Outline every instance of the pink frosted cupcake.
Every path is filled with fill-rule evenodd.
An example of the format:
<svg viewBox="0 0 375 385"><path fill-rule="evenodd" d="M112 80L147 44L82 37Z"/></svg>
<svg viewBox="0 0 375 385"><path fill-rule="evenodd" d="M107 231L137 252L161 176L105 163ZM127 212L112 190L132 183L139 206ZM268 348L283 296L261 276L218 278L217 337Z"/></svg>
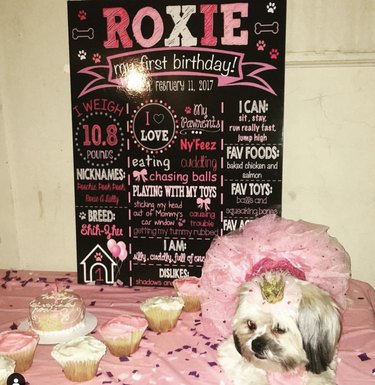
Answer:
<svg viewBox="0 0 375 385"><path fill-rule="evenodd" d="M25 371L31 367L36 347L39 340L39 336L35 333L30 331L15 331L11 330L0 333L0 356L4 356L10 358L14 360L16 364L15 368L15 372L21 373Z"/></svg>
<svg viewBox="0 0 375 385"><path fill-rule="evenodd" d="M149 323L144 318L125 315L121 315L105 323L98 328L98 330L108 348L113 355L118 357L131 355L138 350L141 339Z"/></svg>
<svg viewBox="0 0 375 385"><path fill-rule="evenodd" d="M10 375L14 373L15 367L15 361L12 359L4 356L0 356L0 385L5 385L7 384L7 380Z"/></svg>
<svg viewBox="0 0 375 385"><path fill-rule="evenodd" d="M201 310L201 306L200 295L201 291L200 282L200 278L196 277L184 277L186 278L181 278L173 280L173 285L176 290L178 295L184 300L184 306L183 310L187 312L197 312Z"/></svg>

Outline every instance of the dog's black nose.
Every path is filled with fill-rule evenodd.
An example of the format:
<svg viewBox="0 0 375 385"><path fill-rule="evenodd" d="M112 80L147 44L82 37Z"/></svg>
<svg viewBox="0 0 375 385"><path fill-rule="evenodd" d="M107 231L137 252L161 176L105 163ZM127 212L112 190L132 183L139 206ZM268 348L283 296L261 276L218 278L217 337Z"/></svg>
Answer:
<svg viewBox="0 0 375 385"><path fill-rule="evenodd" d="M266 346L266 342L262 337L258 337L252 341L251 348L252 349L254 353L256 353L260 354L264 352Z"/></svg>

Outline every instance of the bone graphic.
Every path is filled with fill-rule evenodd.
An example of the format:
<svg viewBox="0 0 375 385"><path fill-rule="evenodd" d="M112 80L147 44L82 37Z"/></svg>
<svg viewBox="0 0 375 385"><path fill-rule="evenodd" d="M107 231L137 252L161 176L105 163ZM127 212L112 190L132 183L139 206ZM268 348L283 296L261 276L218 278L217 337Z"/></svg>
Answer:
<svg viewBox="0 0 375 385"><path fill-rule="evenodd" d="M279 24L278 22L274 22L271 24L262 24L258 22L255 25L254 30L255 34L259 35L260 34L266 32L272 32L273 34L277 34L279 31Z"/></svg>
<svg viewBox="0 0 375 385"><path fill-rule="evenodd" d="M73 28L72 33L72 37L75 41L76 40L80 38L87 38L91 40L94 39L94 30L93 28L89 28L85 30L80 30L76 28Z"/></svg>

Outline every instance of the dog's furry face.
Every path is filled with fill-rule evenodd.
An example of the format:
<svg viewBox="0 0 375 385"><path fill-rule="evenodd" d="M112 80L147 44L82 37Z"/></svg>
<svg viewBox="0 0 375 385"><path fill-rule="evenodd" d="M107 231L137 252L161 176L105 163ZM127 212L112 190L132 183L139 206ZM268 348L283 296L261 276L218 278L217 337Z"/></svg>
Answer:
<svg viewBox="0 0 375 385"><path fill-rule="evenodd" d="M242 285L239 297L239 302L233 325L233 340L237 350L251 365L269 371L289 371L304 368L313 373L318 374L324 372L333 360L340 332L340 317L337 307L329 295L312 284L297 279L287 275L284 298L276 304L269 304L262 295L258 277Z"/></svg>
<svg viewBox="0 0 375 385"><path fill-rule="evenodd" d="M276 317L271 313L259 311L249 311L245 317L238 319L233 330L233 336L235 345L237 350L242 356L255 365L270 370L278 370L278 365L283 371L292 370L307 363L307 357L303 347L302 337L295 323L285 317L280 316Z"/></svg>

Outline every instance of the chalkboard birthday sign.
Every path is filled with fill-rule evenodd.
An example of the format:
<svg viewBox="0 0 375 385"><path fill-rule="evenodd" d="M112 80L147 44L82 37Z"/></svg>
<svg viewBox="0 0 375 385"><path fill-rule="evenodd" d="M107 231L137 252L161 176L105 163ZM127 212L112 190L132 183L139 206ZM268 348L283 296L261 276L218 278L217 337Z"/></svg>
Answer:
<svg viewBox="0 0 375 385"><path fill-rule="evenodd" d="M68 1L69 34L76 217L78 279L80 283L169 286L175 278L200 275L206 252L213 238L241 227L249 220L270 213L281 214L282 160L286 0L268 1L263 0L207 2L192 1L101 0L87 1Z"/></svg>

